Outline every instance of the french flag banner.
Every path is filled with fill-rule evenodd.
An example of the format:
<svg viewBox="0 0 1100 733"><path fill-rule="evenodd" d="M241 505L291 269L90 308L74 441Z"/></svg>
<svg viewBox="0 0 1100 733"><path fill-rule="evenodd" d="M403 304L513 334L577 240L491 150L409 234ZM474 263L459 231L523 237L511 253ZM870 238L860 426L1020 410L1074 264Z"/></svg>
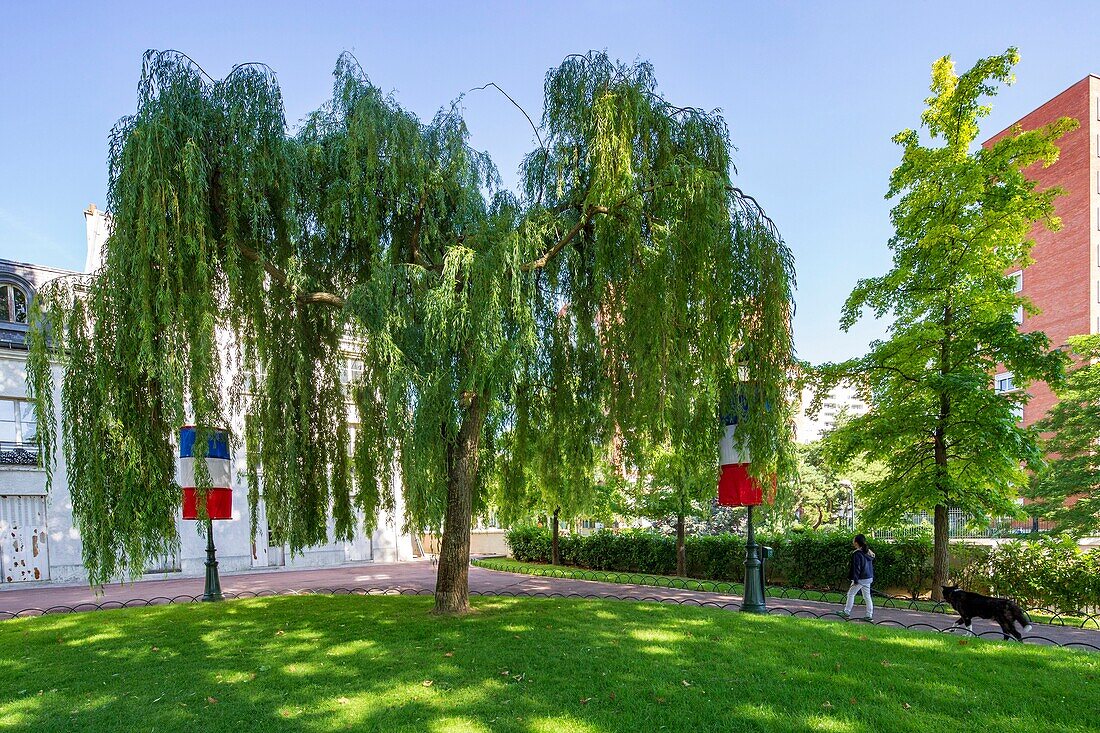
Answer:
<svg viewBox="0 0 1100 733"><path fill-rule="evenodd" d="M718 504L724 506L739 506L758 505L764 502L761 484L752 478L749 472L751 457L747 447L737 448L735 438L737 424L726 425L724 434L720 444L721 470L718 488Z"/></svg>
<svg viewBox="0 0 1100 733"><path fill-rule="evenodd" d="M204 458L196 455L197 429L193 426L183 426L180 431L180 485L183 490L183 519L199 519L196 472L196 461L205 461L211 482L206 498L207 516L211 519L232 519L231 467L228 434L221 430L207 431L209 435Z"/></svg>

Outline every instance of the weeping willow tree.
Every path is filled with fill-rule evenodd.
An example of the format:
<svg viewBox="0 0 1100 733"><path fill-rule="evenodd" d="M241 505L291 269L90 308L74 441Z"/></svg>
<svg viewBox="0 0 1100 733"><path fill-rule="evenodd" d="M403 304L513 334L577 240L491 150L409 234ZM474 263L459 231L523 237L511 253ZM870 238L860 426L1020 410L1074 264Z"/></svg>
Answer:
<svg viewBox="0 0 1100 733"><path fill-rule="evenodd" d="M729 133L720 115L666 103L647 64L621 65L598 53L570 57L546 76L544 115L534 129L539 145L523 160L521 191L504 191L488 155L473 150L457 104L424 123L374 87L350 55L337 63L332 99L293 131L288 128L275 75L263 65L243 65L216 81L181 53L149 51L144 58L136 113L119 121L110 138L109 203L114 223L99 271L44 288L35 304L28 377L47 455L53 455L57 432L50 361L62 363L61 438L86 565L93 584L134 572L178 543L172 436L178 425L220 426L243 412L253 533L261 500L273 534L297 550L326 541L331 517L337 539L349 539L361 520L369 532L380 508L394 508L393 479L400 478L409 530L443 528L435 601L437 612L466 611L470 526L492 487L520 482L499 496L519 496L529 472L517 469L540 455L554 455L564 476L590 476L610 453L648 444L678 445L717 477L718 400L741 377L754 416L740 433L761 476L786 460L785 386L791 361L792 262L789 251L756 202L732 184ZM349 353L367 366L352 390L358 425L353 436L338 368Z"/></svg>

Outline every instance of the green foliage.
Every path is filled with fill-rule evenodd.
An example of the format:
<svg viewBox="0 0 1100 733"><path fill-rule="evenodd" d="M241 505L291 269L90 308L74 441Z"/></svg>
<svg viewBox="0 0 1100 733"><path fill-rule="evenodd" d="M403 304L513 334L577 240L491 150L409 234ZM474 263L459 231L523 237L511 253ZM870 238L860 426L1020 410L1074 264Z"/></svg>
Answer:
<svg viewBox="0 0 1100 733"><path fill-rule="evenodd" d="M1016 541L999 544L990 553L988 559L988 573L990 590L993 594L1013 598L1025 606L1043 607L1067 613L1086 611L1093 613L1100 612L1100 548L1084 553L1071 536L1043 537L1034 541Z"/></svg>
<svg viewBox="0 0 1100 733"><path fill-rule="evenodd" d="M1096 449L1100 442L1100 375L1100 335L1070 337L1069 345L1077 361L1064 386L1056 391L1059 401L1035 429L1053 434L1044 444L1045 451L1055 456L1038 478L1029 494L1037 500L1035 506L1040 514L1055 522L1055 530L1071 532L1076 536L1100 533L1100 452Z"/></svg>
<svg viewBox="0 0 1100 733"><path fill-rule="evenodd" d="M838 531L805 531L758 537L761 543L773 547L775 553L767 566L768 583L820 589L846 589L852 538L850 533ZM561 541L562 563L587 569L672 575L676 571L675 538L647 531L612 532L604 530L590 535L565 535ZM915 596L927 590L930 577L931 537L923 535L892 543L875 543L876 587L902 589ZM739 581L744 579L745 541L739 534L686 538L687 577L715 580ZM544 563L550 562L550 537L548 529L527 526L511 529L505 537L516 561Z"/></svg>
<svg viewBox="0 0 1100 733"><path fill-rule="evenodd" d="M932 91L921 119L934 145L923 145L917 131L904 130L893 138L903 149L902 160L891 176L888 197L897 200L890 216L896 233L889 243L894 265L886 275L859 281L845 304L841 324L846 330L864 313L893 319L887 340L873 342L866 356L822 368L824 391L844 379L858 385L874 409L840 427L827 441L840 461L861 455L888 467L881 479L862 486L863 520L871 524L891 523L907 513L954 505L975 516L1018 514L1013 498L1027 482L1026 469L1037 469L1043 462L1035 431L1019 426L1013 410L1027 400L1026 386L1035 379L1059 384L1064 360L1041 331L1020 332L1014 318L1018 307L1035 314L1034 306L1016 293L1007 272L1029 264L1030 229L1037 221L1056 231L1060 226L1053 204L1061 189L1039 189L1022 171L1033 164L1048 166L1058 159L1057 139L1078 124L1067 117L1030 132L1016 129L989 146L976 148L979 120L990 113L984 99L996 93L998 83L1010 83L1017 53L1013 48L1001 55L981 60L960 76L947 56L933 64ZM1013 373L1018 392L997 395L990 382L999 365ZM947 551L945 532L936 536L944 559Z"/></svg>
<svg viewBox="0 0 1100 733"><path fill-rule="evenodd" d="M716 495L717 478L713 470L705 470L709 465L705 456L690 456L682 449L667 442L659 446L648 447L646 451L646 463L639 478L625 486L624 514L656 520L673 518L673 525L678 516L704 516L711 512L710 503Z"/></svg>
<svg viewBox="0 0 1100 733"><path fill-rule="evenodd" d="M794 531L766 540L775 550L775 555L770 562L769 582L781 582L791 586L822 589L846 589L848 585L848 574L852 545L852 533L841 530ZM928 534L919 534L904 539L887 542L871 542L875 554L875 587L879 590L903 591L915 598L929 589L932 542Z"/></svg>
<svg viewBox="0 0 1100 733"><path fill-rule="evenodd" d="M849 459L843 467L837 467L830 453L830 446L823 439L796 446L797 467L789 492L793 499L794 506L800 511L803 523L811 529L817 529L835 524L839 529L850 503L849 487L841 482L849 482L853 492L860 493L865 485L881 478L884 470L879 466L870 464L861 456L855 456Z"/></svg>
<svg viewBox="0 0 1100 733"><path fill-rule="evenodd" d="M1030 540L999 542L996 546L976 545L953 545L951 581L968 590L985 594L1012 598L1027 607L1048 609L1063 614L1096 614L1100 609L1100 550L1094 548L1087 552L1081 549L1070 535L1057 535Z"/></svg>
<svg viewBox="0 0 1100 733"><path fill-rule="evenodd" d="M648 64L622 65L599 53L571 56L547 74L538 148L525 159L521 192L503 192L489 157L472 149L457 104L423 123L374 86L348 54L336 64L332 99L290 132L275 75L264 65L242 65L218 82L181 54L146 53L135 113L120 121L111 136L109 196L113 225L101 271L42 289L32 330L29 379L47 455L52 455L56 425L48 362L58 358L66 370L60 410L76 521L92 583L135 572L176 543L172 433L184 422L217 427L243 409L253 532L261 495L273 536L295 551L325 541L330 516L338 538L348 538L359 520L370 530L380 507L391 508L398 467L409 529L438 528L455 538L491 497L505 518L555 504L579 513L617 465L648 465L647 446L672 444L701 484L717 477L718 407L735 383L751 410L739 433L760 476L789 467L787 381L791 359L792 258L769 218L732 183L731 142L722 116L667 103ZM358 423L352 438L339 366L350 354L367 365L353 391Z"/></svg>
<svg viewBox="0 0 1100 733"><path fill-rule="evenodd" d="M506 534L506 541L515 559L526 562L548 562L551 554L550 542L551 542L550 532L540 527L532 525L510 528Z"/></svg>
<svg viewBox="0 0 1100 733"><path fill-rule="evenodd" d="M950 575L950 582L958 585L963 589L988 595L992 592L989 571L989 556L992 549L992 545L982 545L957 543L952 545Z"/></svg>
<svg viewBox="0 0 1100 733"><path fill-rule="evenodd" d="M1012 598L1026 607L1045 608L1058 613L1096 613L1100 608L1100 549L1083 552L1069 536L1004 542L994 546L954 544L951 580L967 590ZM844 590L848 587L847 575L852 547L850 533L839 531L794 531L772 536L760 536L760 542L773 548L774 554L767 564L768 584L820 590ZM676 565L674 538L645 531L621 532L600 531L590 535L564 535L561 540L563 565L595 570L674 576ZM914 599L931 590L933 540L927 532L893 540L875 542L875 590L904 592ZM687 538L688 577L707 580L741 582L744 577L745 543L738 534ZM550 563L550 535L547 529L528 526L512 529L505 536L516 562Z"/></svg>

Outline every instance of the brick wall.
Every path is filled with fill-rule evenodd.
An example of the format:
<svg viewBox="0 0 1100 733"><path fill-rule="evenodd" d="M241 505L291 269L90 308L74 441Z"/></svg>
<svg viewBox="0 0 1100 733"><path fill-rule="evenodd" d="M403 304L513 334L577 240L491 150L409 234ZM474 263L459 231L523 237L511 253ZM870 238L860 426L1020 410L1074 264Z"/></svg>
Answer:
<svg viewBox="0 0 1100 733"><path fill-rule="evenodd" d="M1033 166L1026 172L1044 188L1059 186L1066 192L1056 201L1056 210L1062 221L1062 229L1055 233L1038 223L1030 233L1035 243L1030 256L1036 261L1023 272L1023 292L1040 310L1040 314L1026 317L1021 328L1026 332L1041 330L1047 333L1053 346L1062 346L1071 335L1086 334L1092 331L1093 302L1096 298L1092 238L1093 181L1092 176L1093 138L1100 127L1093 120L1093 77L1086 77L1017 122L1024 129L1035 129L1065 116L1079 120L1080 127L1062 138L1060 159L1051 167ZM1046 383L1035 383L1029 388L1032 398L1025 410L1024 425L1030 425L1043 417L1056 400ZM987 141L988 146L1010 133L1010 127Z"/></svg>

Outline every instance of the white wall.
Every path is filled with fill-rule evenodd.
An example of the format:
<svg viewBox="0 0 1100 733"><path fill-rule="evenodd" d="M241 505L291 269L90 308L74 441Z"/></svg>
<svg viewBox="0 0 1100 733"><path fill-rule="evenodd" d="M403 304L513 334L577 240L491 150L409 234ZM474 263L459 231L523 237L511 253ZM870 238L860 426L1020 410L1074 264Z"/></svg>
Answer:
<svg viewBox="0 0 1100 733"><path fill-rule="evenodd" d="M331 567L347 563L407 560L412 559L412 538L401 529L404 506L399 480L395 478L396 507L392 515L383 512L372 535L358 531L351 542L329 542L306 550L292 557L286 548L268 547L266 526L261 499L257 536L254 542L251 537L243 450L234 450L231 467L233 479L232 519L215 522L214 535L220 572L230 572L257 569L273 569L272 560L280 559L286 568ZM87 576L82 563L80 535L74 524L67 472L59 434L57 442L52 488L47 494L45 469L30 467L0 466L0 495L46 496L50 582L86 581ZM205 572L206 538L200 535L196 523L177 518L180 542L177 566L182 574L198 576ZM0 397L26 398L26 351L19 348L0 348ZM91 272L100 267L103 247L110 229L110 219L92 205L85 212L87 249L86 271ZM41 283L63 272L32 266L18 271L28 270ZM59 366L53 369L56 404L60 409L62 372ZM238 436L243 435L243 414L234 414L229 427ZM223 332L218 340L227 347L229 335ZM334 528L330 518L327 535L332 536ZM221 348L223 354L232 350Z"/></svg>
<svg viewBox="0 0 1100 733"><path fill-rule="evenodd" d="M45 469L14 466L0 467L0 495L27 495L46 496L50 582L83 582L87 577L82 563L79 531L74 526L65 459L58 439L52 488L47 494ZM412 538L401 529L404 506L399 481L395 478L396 511L392 514L381 512L374 535L369 536L359 531L351 542L331 542L307 549L293 557L284 549L282 554L286 568L331 567L348 563L412 560ZM214 534L220 572L230 572L254 569L277 569L269 565L270 557L280 555L278 548L269 548L262 510L255 545L251 539L243 451L237 450L232 454L233 498L233 519L215 522ZM198 523L177 518L180 538L179 566L183 575L199 576L205 572L206 538L198 533ZM0 350L0 397L26 398L25 352ZM55 403L60 406L61 367L54 367ZM243 418L236 415L233 427L239 432ZM332 537L334 528L330 518L328 532Z"/></svg>
<svg viewBox="0 0 1100 733"><path fill-rule="evenodd" d="M800 396L800 405L795 421L795 441L801 443L808 443L817 440L826 432L835 427L835 421L842 411L853 417L865 414L868 408L866 403L857 395L854 389L846 385L839 385L830 391L829 395L823 402L821 410L817 414L812 416L807 412L813 396L811 388L804 388Z"/></svg>

